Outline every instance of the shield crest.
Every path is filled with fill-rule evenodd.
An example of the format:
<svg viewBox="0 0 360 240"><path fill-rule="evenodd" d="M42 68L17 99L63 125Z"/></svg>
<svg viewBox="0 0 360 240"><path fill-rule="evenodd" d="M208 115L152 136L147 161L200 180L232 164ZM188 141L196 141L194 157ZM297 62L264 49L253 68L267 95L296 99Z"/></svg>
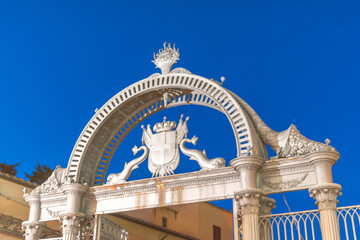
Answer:
<svg viewBox="0 0 360 240"><path fill-rule="evenodd" d="M148 165L149 169L153 174L157 171L160 176L164 176L165 175L170 174L175 170L179 163L179 149L178 145L176 141L176 131L166 131L164 132L157 133L152 136L152 144L150 149Z"/></svg>
<svg viewBox="0 0 360 240"><path fill-rule="evenodd" d="M149 171L155 176L164 176L173 174L179 163L179 143L184 137L187 133L187 123L188 117L185 122L182 119L183 115L182 114L177 127L175 131L176 123L172 121L166 121L166 117L164 117L164 122L155 124L153 133L149 124L146 129L143 125L143 133L142 142L145 143L149 150L148 165Z"/></svg>

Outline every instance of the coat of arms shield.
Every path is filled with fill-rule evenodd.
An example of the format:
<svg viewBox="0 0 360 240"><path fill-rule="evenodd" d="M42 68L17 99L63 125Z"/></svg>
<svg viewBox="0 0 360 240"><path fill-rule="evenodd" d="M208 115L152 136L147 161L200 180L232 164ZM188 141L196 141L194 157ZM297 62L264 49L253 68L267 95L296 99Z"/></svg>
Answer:
<svg viewBox="0 0 360 240"><path fill-rule="evenodd" d="M187 133L187 123L188 118L183 122L182 115L176 130L174 131L176 124L174 121L166 121L166 117L164 117L164 122L155 124L153 129L155 133L151 131L150 125L148 125L146 129L143 126L143 141L149 149L149 153L148 166L151 173L153 173L153 177L156 176L163 176L173 174L179 163L179 143L184 137Z"/></svg>

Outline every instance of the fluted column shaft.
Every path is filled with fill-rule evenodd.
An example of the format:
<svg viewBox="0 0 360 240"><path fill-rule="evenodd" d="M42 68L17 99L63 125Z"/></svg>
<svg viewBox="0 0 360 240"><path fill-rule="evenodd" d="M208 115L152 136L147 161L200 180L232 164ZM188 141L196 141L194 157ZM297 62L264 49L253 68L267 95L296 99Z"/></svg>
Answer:
<svg viewBox="0 0 360 240"><path fill-rule="evenodd" d="M88 187L85 185L77 183L69 183L61 186L61 188L67 196L67 204L66 211L60 214L60 221L62 225L63 240L76 240L79 233L80 227L85 215L82 212L82 208L81 204L84 193L87 191Z"/></svg>
<svg viewBox="0 0 360 240"><path fill-rule="evenodd" d="M322 239L331 240L340 240L340 236L339 223L337 215L336 207L338 202L336 197L341 195L341 185L332 183L328 183L326 184L320 184L309 190L310 196L314 198L318 207L320 216L320 224L322 235Z"/></svg>
<svg viewBox="0 0 360 240"><path fill-rule="evenodd" d="M264 197L260 202L260 211L259 215L262 216L266 216L271 214L271 212L275 207L275 200L267 197ZM271 229L270 218L265 218L267 219L262 219L264 220L260 222L260 239L263 240L271 240Z"/></svg>
<svg viewBox="0 0 360 240"><path fill-rule="evenodd" d="M331 240L340 240L339 222L338 221L336 208L338 202L337 197L341 195L341 185L333 183L332 173L331 168L336 162L339 158L339 153L335 151L321 151L309 155L312 163L315 169L316 175L317 185L309 189L310 196L314 198L318 207L320 216L320 224L322 235L322 239Z"/></svg>
<svg viewBox="0 0 360 240"><path fill-rule="evenodd" d="M259 223L259 216L260 202L263 196L263 191L259 189L253 188L249 188L235 193L235 198L239 206L240 211L242 220L242 239L247 240L260 240Z"/></svg>
<svg viewBox="0 0 360 240"><path fill-rule="evenodd" d="M29 216L29 220L22 223L22 228L25 233L24 234L25 240L37 240L41 238L42 228L47 225L44 223L39 222L41 213L41 204L40 197L41 196L37 195L24 194L24 198L27 203L28 203L30 207Z"/></svg>
<svg viewBox="0 0 360 240"><path fill-rule="evenodd" d="M264 161L263 159L258 157L252 156L241 156L230 161L230 165L237 171L239 172L240 178L240 182L239 187L240 191L234 193L234 198L238 205L240 212L242 223L242 240L260 240L259 221L259 215L260 201L264 195L262 190L256 188L256 174L262 165ZM234 229L235 234L238 234L238 229Z"/></svg>

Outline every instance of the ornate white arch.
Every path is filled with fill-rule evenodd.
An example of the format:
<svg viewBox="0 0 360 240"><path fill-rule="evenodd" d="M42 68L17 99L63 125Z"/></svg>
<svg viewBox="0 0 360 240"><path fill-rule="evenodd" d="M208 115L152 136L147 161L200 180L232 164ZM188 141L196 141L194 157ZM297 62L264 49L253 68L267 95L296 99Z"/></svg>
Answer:
<svg viewBox="0 0 360 240"><path fill-rule="evenodd" d="M96 113L86 126L78 139L70 157L68 168L68 176L72 178L76 181L87 181L91 185L102 184L104 180L108 166L114 153L121 142L128 133L138 124L143 120L154 113L167 108L189 104L206 106L218 110L226 115L231 125L234 132L236 143L238 156L246 154L249 149L253 155L262 157L266 156L266 151L263 147L261 141L258 137L252 122L246 113L228 90L222 87L218 82L195 75L187 73L171 73L167 74L156 74L135 83L117 94L112 98L99 110Z"/></svg>
<svg viewBox="0 0 360 240"><path fill-rule="evenodd" d="M242 230L246 239L260 239L258 222L259 205L266 206L272 201L263 202L263 196L273 193L309 189L311 194L318 202L325 197L333 201L331 210L327 205L325 210L319 204L319 209L327 212L320 218L322 226L330 225L323 232L324 237L334 235L334 227L337 223L336 212L336 197L340 194L341 186L332 182L331 166L340 158L338 152L328 144L331 142L327 139L325 144L313 141L304 137L293 124L285 131L277 132L269 128L249 105L234 93L222 87L220 82L194 75L182 68L171 70L172 65L179 59L179 50L165 45L154 57L154 62L163 74L155 74L128 87L111 98L93 117L80 135L71 155L67 169L57 167L47 181L29 193L24 192L24 196L30 207L29 221L23 222L26 239L38 239L43 225L42 221L46 220L61 219L64 239L76 239L84 216L95 215L197 202L234 198L234 218L241 212L243 221L251 223ZM170 176L154 180L148 179L125 183L118 181L110 182L106 185L92 186L103 183L107 169L114 153L124 138L133 128L150 115L164 109L186 104L201 105L215 109L226 115L233 130L237 148L237 156L229 162L232 167L223 167L224 163L222 158L221 167L211 171L201 171ZM263 161L268 158L265 143L272 147L276 152L276 157L270 161ZM148 149L144 146L146 150L138 160L133 160L126 166L144 161L148 154ZM191 156L185 149L181 142L179 147L185 155ZM186 126L186 120L180 126L179 136L182 127ZM129 173L129 169L119 174ZM238 234L238 227L233 230Z"/></svg>

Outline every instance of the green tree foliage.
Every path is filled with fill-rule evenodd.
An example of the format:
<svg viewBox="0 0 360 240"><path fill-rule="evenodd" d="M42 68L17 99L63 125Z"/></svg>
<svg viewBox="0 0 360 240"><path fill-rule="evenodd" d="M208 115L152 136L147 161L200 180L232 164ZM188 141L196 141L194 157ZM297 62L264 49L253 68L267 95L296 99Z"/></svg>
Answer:
<svg viewBox="0 0 360 240"><path fill-rule="evenodd" d="M21 163L13 164L6 164L5 162L3 163L0 162L0 172L9 174L10 175L16 176L17 172L17 170L15 168Z"/></svg>
<svg viewBox="0 0 360 240"><path fill-rule="evenodd" d="M35 171L32 172L32 175L25 173L26 177L30 180L29 181L37 184L41 184L47 180L49 178L53 171L49 166L45 165L40 165L38 162L35 168Z"/></svg>

